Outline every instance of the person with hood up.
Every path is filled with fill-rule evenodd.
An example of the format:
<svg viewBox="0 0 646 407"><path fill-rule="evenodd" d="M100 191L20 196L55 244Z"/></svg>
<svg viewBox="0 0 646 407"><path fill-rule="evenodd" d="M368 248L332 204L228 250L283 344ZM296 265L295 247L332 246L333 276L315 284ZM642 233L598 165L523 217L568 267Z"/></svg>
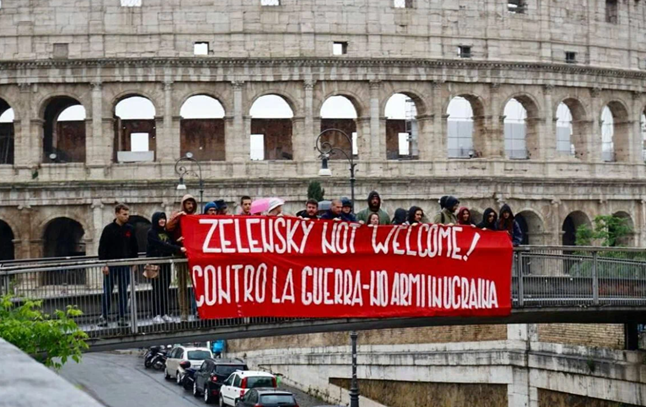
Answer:
<svg viewBox="0 0 646 407"><path fill-rule="evenodd" d="M215 200L214 202L216 206L217 215L228 215L228 206L225 200L221 199L219 200Z"/></svg>
<svg viewBox="0 0 646 407"><path fill-rule="evenodd" d="M497 214L495 210L491 208L487 208L484 212L482 222L478 223L477 227L481 229L497 230Z"/></svg>
<svg viewBox="0 0 646 407"><path fill-rule="evenodd" d="M517 223L509 205L504 204L500 211L500 217L497 225L499 230L503 231L507 231L513 246L515 247L519 246L522 242L523 237L522 235L522 231L518 223Z"/></svg>
<svg viewBox="0 0 646 407"><path fill-rule="evenodd" d="M175 255L179 255L186 252L185 248L174 242L167 232L165 228L167 221L165 212L155 212L152 217L152 225L147 235L147 242L146 257L166 257ZM168 315L169 311L169 303L171 276L171 269L170 264L160 264L158 276L152 280L152 291L153 311L155 315L153 319L153 323L167 323L172 322L172 318Z"/></svg>
<svg viewBox="0 0 646 407"><path fill-rule="evenodd" d="M452 225L458 224L458 220L455 213L458 209L460 201L455 197L451 196L447 196L442 207L442 200L440 200L440 205L443 209L434 217L433 223L437 224Z"/></svg>
<svg viewBox="0 0 646 407"><path fill-rule="evenodd" d="M369 207L361 211L356 215L357 220L362 223L367 223L370 213L377 213L379 216L381 225L387 225L391 224L389 216L387 212L380 208L381 204L381 199L379 195L376 191L371 191L368 196L367 202Z"/></svg>
<svg viewBox="0 0 646 407"><path fill-rule="evenodd" d="M395 211L392 221L391 225L407 225L407 216L408 212L405 209L401 208L397 208Z"/></svg>
<svg viewBox="0 0 646 407"><path fill-rule="evenodd" d="M203 211L204 215L217 215L217 204L216 206L215 202L207 202L209 203L205 204L204 209Z"/></svg>
<svg viewBox="0 0 646 407"><path fill-rule="evenodd" d="M342 206L342 218L344 221L353 222L357 222L356 216L353 212L353 205L352 201L348 198L347 197L343 197L341 198Z"/></svg>
<svg viewBox="0 0 646 407"><path fill-rule="evenodd" d="M181 201L180 210L173 213L167 223L166 228L167 231L170 232L175 241L180 241L182 236L181 229L181 219L183 216L187 216L196 214L197 210L197 203L195 199L192 195L188 194L183 197Z"/></svg>
<svg viewBox="0 0 646 407"><path fill-rule="evenodd" d="M475 224L472 220L470 210L466 207L460 207L458 211L457 220L458 218L458 224L461 225L467 225L474 226Z"/></svg>
<svg viewBox="0 0 646 407"><path fill-rule="evenodd" d="M415 206L413 206L409 209L408 214L408 224L410 225L414 225L424 223L424 214L423 210L419 207Z"/></svg>

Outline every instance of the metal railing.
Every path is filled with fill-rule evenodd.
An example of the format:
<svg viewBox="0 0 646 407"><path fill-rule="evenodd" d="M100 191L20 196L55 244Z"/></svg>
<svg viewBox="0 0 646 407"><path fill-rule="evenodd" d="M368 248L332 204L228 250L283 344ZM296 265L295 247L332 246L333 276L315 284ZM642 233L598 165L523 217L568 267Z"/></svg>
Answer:
<svg viewBox="0 0 646 407"><path fill-rule="evenodd" d="M44 311L50 313L57 309L64 309L68 305L76 305L84 314L76 319L78 324L92 338L107 338L128 335L164 333L258 324L264 325L297 320L292 318L246 318L203 320L198 318L186 258L142 258L107 262L92 258L0 264L0 294L11 294L17 303L26 299L42 300ZM646 307L646 249L554 246L556 247L522 247L515 250L512 274L512 304L514 308L561 307L576 309L595 306ZM146 264L160 265L159 276L154 279L144 278L143 273ZM110 275L104 275L103 268L107 263Z"/></svg>

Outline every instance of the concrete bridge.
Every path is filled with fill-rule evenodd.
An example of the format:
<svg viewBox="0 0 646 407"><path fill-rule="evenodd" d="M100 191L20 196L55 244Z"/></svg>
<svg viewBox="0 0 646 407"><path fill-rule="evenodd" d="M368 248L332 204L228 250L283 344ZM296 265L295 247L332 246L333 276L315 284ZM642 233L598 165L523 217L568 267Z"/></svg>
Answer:
<svg viewBox="0 0 646 407"><path fill-rule="evenodd" d="M215 337L227 339L371 329L483 324L584 323L624 323L627 349L636 349L638 345L637 325L646 321L646 261L642 259L642 249L577 248L553 247L526 247L515 251L512 278L512 314L505 317L435 317L431 318L349 319L240 318L234 319L201 320L197 318L191 297L192 289L187 286L187 263L185 259L158 259L154 263L169 264L174 277L167 299L171 305L172 323L155 324L152 320L152 291L150 281L140 277L140 269L133 267L129 289L128 327L120 327L113 321L106 327L96 326L101 311L102 281L101 267L106 263L93 258L48 259L4 263L0 269L0 292L13 294L17 299L26 298L43 300L45 310L63 309L69 304L77 305L85 314L76 321L90 335L90 346L93 351L144 346L164 342L187 342L207 340ZM109 262L111 264L143 267L150 259ZM117 298L113 296L113 309L116 309Z"/></svg>

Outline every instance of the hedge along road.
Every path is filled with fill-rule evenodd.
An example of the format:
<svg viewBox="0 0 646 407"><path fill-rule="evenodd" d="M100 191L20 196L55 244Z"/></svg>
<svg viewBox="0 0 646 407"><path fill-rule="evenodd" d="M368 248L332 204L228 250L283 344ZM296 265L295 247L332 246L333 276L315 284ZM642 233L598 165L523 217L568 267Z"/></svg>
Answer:
<svg viewBox="0 0 646 407"><path fill-rule="evenodd" d="M191 393L176 385L174 381L165 381L162 372L144 368L141 357L129 354L107 353L92 353L84 354L80 365L70 361L61 369L60 374L66 379L88 393L102 403L109 407L185 407L204 406L203 398L195 399ZM294 393L300 407L310 407L327 404L323 401L313 398L306 394L295 389L281 385L280 387Z"/></svg>

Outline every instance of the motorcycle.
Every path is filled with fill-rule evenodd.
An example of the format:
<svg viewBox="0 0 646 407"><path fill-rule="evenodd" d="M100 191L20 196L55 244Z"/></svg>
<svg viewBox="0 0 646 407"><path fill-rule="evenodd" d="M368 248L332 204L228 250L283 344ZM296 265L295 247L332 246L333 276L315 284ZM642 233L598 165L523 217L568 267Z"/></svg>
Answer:
<svg viewBox="0 0 646 407"><path fill-rule="evenodd" d="M160 352L165 351L164 347L162 346L153 346L148 349L148 350L144 356L144 367L147 369L153 366L152 362L155 356L159 354Z"/></svg>
<svg viewBox="0 0 646 407"><path fill-rule="evenodd" d="M166 366L167 354L167 350L165 349L161 349L158 353L153 356L150 362L151 366L156 370L160 371L163 370Z"/></svg>
<svg viewBox="0 0 646 407"><path fill-rule="evenodd" d="M191 367L191 363L189 361L185 361L180 363L180 365L184 371L181 380L179 384L186 390L188 391L193 389L193 384L195 380L195 374L198 369Z"/></svg>

